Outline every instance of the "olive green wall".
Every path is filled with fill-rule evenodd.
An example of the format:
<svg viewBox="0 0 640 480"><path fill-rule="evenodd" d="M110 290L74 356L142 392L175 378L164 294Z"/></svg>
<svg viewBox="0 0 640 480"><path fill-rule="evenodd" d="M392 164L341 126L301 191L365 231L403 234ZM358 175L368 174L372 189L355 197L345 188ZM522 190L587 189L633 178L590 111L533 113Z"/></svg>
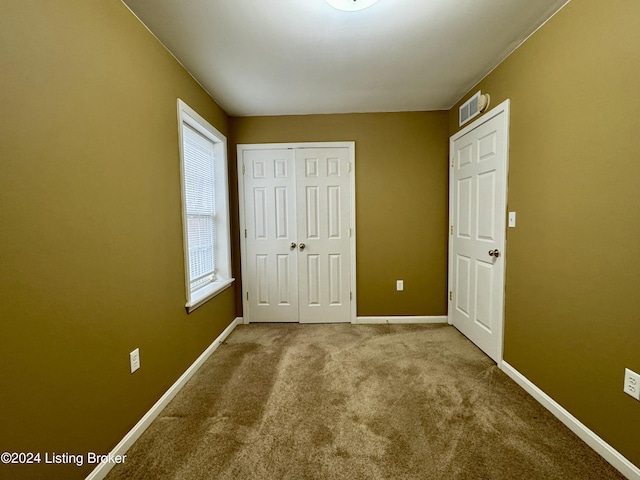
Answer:
<svg viewBox="0 0 640 480"><path fill-rule="evenodd" d="M637 240L640 235L640 172L638 127L640 62L640 3L634 0L616 0L604 3L598 0L574 0L468 94L481 90L491 94L493 106L511 98L511 115L508 210L517 212L517 228L508 230L504 359L635 464L640 466L640 404L622 392L625 366L640 373L640 257ZM457 131L458 104L450 111L450 133Z"/></svg>
<svg viewBox="0 0 640 480"><path fill-rule="evenodd" d="M0 311L0 451L76 453L108 452L236 316L233 287L187 316L185 305L176 99L180 97L224 133L229 131L227 116L118 0L12 0L2 2L0 21ZM39 465L0 467L1 478L84 478L94 466ZM139 346L142 368L132 376L129 372L129 352Z"/></svg>
<svg viewBox="0 0 640 480"><path fill-rule="evenodd" d="M263 143L329 141L355 141L356 159L356 239L357 299L359 316L429 316L446 315L447 215L447 187L448 112L410 112L406 113L391 113L231 118L231 125L237 143ZM404 291L396 292L396 279L404 279Z"/></svg>

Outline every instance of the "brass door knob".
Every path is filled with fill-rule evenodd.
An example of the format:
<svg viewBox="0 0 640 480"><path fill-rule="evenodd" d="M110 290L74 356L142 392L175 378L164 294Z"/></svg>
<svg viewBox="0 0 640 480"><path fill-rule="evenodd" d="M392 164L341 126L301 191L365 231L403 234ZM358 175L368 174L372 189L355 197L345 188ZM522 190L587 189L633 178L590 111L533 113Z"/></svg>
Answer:
<svg viewBox="0 0 640 480"><path fill-rule="evenodd" d="M495 256L493 257L498 258L500 255L500 251L497 249L493 250L491 250L488 252L490 256Z"/></svg>
<svg viewBox="0 0 640 480"><path fill-rule="evenodd" d="M299 246L300 251L303 251L305 249L306 245L304 243L300 243Z"/></svg>
<svg viewBox="0 0 640 480"><path fill-rule="evenodd" d="M290 248L293 249L295 249L297 245L295 245L297 244L293 242L290 244Z"/></svg>

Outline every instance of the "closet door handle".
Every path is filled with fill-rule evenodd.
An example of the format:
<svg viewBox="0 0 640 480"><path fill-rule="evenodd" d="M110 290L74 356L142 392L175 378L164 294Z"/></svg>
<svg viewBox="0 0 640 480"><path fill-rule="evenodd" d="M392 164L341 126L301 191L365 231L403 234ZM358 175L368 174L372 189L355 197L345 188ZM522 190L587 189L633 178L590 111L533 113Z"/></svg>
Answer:
<svg viewBox="0 0 640 480"><path fill-rule="evenodd" d="M299 246L300 251L303 251L305 249L306 245L304 243L300 243Z"/></svg>
<svg viewBox="0 0 640 480"><path fill-rule="evenodd" d="M297 244L293 242L290 244L290 248L293 249L295 249L297 245L295 245Z"/></svg>

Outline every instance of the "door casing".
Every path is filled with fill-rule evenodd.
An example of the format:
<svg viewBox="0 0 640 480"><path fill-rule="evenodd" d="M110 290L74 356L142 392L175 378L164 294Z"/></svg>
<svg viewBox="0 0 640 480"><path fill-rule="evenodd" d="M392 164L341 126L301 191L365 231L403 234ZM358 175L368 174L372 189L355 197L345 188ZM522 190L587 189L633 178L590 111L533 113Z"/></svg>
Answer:
<svg viewBox="0 0 640 480"><path fill-rule="evenodd" d="M504 170L504 177L500 180L504 182L504 217L507 217L509 150L510 112L510 100L508 99L477 119L455 134L450 137L449 160L449 229L453 228L455 221L455 207L456 209L454 178L452 162L455 142L480 126L501 114L505 114L505 134L506 150ZM448 292L454 292L453 277L454 259L453 236L449 231L448 260ZM502 302L500 306L501 312L501 318L498 359L495 361L500 368L504 352L504 301L505 297L503 288ZM503 286L506 287L506 263L507 257L506 224L505 220L505 229L501 232L503 249L501 253L502 261ZM453 325L453 314L454 302L448 294L448 323Z"/></svg>
<svg viewBox="0 0 640 480"><path fill-rule="evenodd" d="M245 200L243 169L243 152L249 150L288 149L319 148L347 148L350 167L349 203L350 225L350 285L351 289L350 316L350 322L355 325L357 318L356 258L356 215L355 192L355 141L347 142L313 142L291 143L249 144L238 144L237 150L238 193L239 203L240 236L241 250L241 267L242 279L247 278L248 270L246 263L247 255L246 239L244 233L247 228L245 210ZM247 297L248 292L246 282L242 282L243 322L247 325L251 320Z"/></svg>

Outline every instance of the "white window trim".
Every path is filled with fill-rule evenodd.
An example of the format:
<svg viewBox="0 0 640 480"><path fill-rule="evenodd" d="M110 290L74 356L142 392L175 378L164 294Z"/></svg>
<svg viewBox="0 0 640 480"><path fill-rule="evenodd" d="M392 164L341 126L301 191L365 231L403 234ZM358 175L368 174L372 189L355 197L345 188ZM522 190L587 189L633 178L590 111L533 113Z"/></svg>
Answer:
<svg viewBox="0 0 640 480"><path fill-rule="evenodd" d="M185 305L189 313L231 286L235 280L232 276L231 263L231 254L227 154L227 142L226 137L209 123L182 100L178 98L178 130L179 136L180 170L184 257L185 287L187 301ZM215 159L214 164L216 219L216 232L215 243L217 264L216 275L216 280L199 289L191 291L189 273L189 258L187 228L187 217L185 197L184 166L184 150L183 127L186 123L214 143Z"/></svg>

